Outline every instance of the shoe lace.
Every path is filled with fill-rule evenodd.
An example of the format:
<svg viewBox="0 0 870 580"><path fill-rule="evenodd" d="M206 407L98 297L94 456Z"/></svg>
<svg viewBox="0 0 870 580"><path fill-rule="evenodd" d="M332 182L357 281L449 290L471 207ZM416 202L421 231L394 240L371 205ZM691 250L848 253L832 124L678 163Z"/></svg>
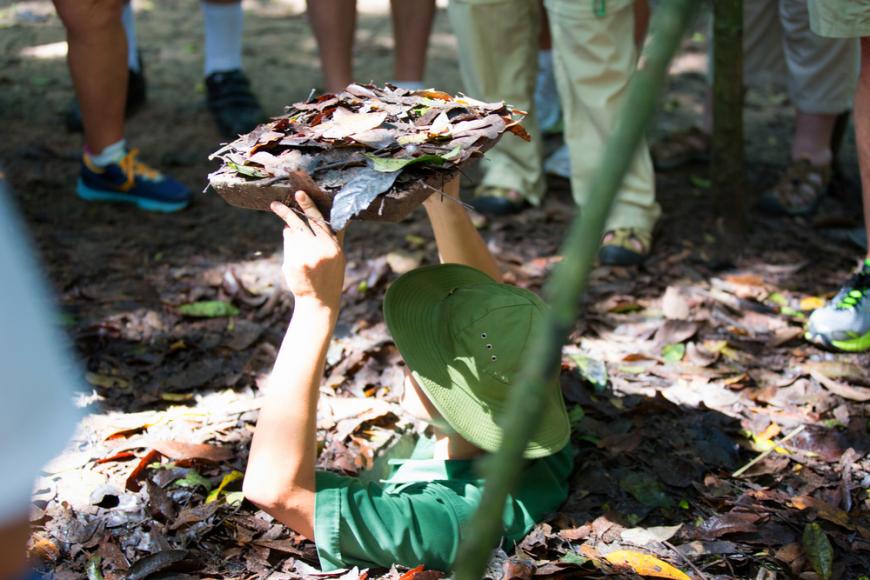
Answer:
<svg viewBox="0 0 870 580"><path fill-rule="evenodd" d="M866 268L851 277L847 282L840 294L840 297L835 306L837 310L849 310L856 309L870 294L870 271Z"/></svg>
<svg viewBox="0 0 870 580"><path fill-rule="evenodd" d="M152 180L157 180L161 175L159 171L136 159L139 152L138 148L132 148L124 158L120 160L119 165L123 171L126 177L125 187L130 187L134 184L136 176L140 176Z"/></svg>

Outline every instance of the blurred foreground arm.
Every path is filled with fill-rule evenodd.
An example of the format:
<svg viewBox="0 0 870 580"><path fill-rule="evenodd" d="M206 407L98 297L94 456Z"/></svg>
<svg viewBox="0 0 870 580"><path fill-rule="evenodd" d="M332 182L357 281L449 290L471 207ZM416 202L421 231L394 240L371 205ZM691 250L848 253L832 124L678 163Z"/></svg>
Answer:
<svg viewBox="0 0 870 580"><path fill-rule="evenodd" d="M314 539L316 434L316 408L326 354L338 315L346 258L341 248L343 233L334 234L306 194L297 191L296 200L306 214L307 223L286 206L277 202L272 203L272 210L285 221L283 274L295 300L293 315L270 377L252 442L244 483L244 493L249 500L284 524L310 539Z"/></svg>
<svg viewBox="0 0 870 580"><path fill-rule="evenodd" d="M496 261L472 222L465 207L459 202L459 179L458 177L445 184L443 194L435 193L425 201L424 205L432 225L440 257L442 263L455 263L467 265L485 272L498 282L502 281L501 272Z"/></svg>

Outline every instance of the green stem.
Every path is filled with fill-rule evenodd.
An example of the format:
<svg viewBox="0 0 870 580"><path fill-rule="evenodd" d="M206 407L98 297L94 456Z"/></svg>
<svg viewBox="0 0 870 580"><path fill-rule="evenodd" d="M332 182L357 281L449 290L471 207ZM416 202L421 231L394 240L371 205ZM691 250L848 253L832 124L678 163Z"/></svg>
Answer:
<svg viewBox="0 0 870 580"><path fill-rule="evenodd" d="M542 328L537 329L538 338L513 388L502 424L506 434L500 448L483 466L486 483L481 502L463 537L455 570L457 580L477 580L483 576L492 550L502 534L502 514L507 496L514 487L524 467L523 453L537 425L543 402L538 388L558 371L561 360L561 349L576 318L579 298L583 292L594 264L607 217L626 173L641 142L657 102L656 98L666 79L668 65L679 44L697 2L693 0L671 0L660 4L654 14L650 34L628 86L619 117L603 153L601 162L588 184L588 202L573 223L562 248L563 259L556 267L544 290L545 297L551 306Z"/></svg>

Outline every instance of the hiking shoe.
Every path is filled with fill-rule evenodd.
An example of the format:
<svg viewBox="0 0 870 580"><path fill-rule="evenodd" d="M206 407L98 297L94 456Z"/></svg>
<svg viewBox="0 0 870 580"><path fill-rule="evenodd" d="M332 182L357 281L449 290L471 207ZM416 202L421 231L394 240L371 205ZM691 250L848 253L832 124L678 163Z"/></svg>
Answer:
<svg viewBox="0 0 870 580"><path fill-rule="evenodd" d="M125 118L129 118L136 114L145 104L147 96L147 91L146 80L144 74L144 68L140 63L140 71L129 70L128 81L127 97L125 109ZM74 98L64 116L68 131L73 132L82 132L84 128L80 105L77 99Z"/></svg>
<svg viewBox="0 0 870 580"><path fill-rule="evenodd" d="M79 197L91 201L135 203L141 209L158 212L174 212L186 207L190 198L190 192L183 184L136 160L138 149L132 149L118 163L100 167L94 164L87 153L83 155L81 171L77 184L77 193Z"/></svg>
<svg viewBox="0 0 870 580"><path fill-rule="evenodd" d="M649 254L652 244L652 233L634 228L616 228L605 232L599 252L599 260L602 265L611 266L636 266L642 264Z"/></svg>
<svg viewBox="0 0 870 580"><path fill-rule="evenodd" d="M813 312L808 321L806 337L810 341L827 347L849 352L858 352L870 350L870 259L866 259L860 270L851 277L832 300L823 307Z"/></svg>
<svg viewBox="0 0 870 580"><path fill-rule="evenodd" d="M471 204L474 210L484 215L497 216L502 216L515 214L520 212L529 206L523 194L517 190L505 187L481 185L476 188Z"/></svg>
<svg viewBox="0 0 870 580"><path fill-rule="evenodd" d="M207 103L222 136L227 139L233 139L242 134L247 133L266 120L266 116L261 107L258 100L251 90L249 81L243 71L237 70L218 72L208 75L205 80L207 92Z"/></svg>

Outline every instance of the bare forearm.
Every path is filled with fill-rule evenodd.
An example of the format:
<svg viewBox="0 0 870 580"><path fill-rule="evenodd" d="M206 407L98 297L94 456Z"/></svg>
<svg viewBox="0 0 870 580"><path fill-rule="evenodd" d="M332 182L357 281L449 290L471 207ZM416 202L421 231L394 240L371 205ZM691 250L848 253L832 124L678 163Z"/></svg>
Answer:
<svg viewBox="0 0 870 580"><path fill-rule="evenodd" d="M327 350L337 316L337 309L315 303L299 301L271 375L252 442L245 482L246 495L255 503L285 524L309 538L313 538L314 491L314 468L316 456L316 414L318 394Z"/></svg>
<svg viewBox="0 0 870 580"><path fill-rule="evenodd" d="M459 181L455 180L445 187L446 195L435 194L426 202L425 207L431 223L442 263L456 263L471 266L488 274L497 281L502 281L501 272L495 259L490 252L481 236L473 224L466 210L458 201Z"/></svg>

